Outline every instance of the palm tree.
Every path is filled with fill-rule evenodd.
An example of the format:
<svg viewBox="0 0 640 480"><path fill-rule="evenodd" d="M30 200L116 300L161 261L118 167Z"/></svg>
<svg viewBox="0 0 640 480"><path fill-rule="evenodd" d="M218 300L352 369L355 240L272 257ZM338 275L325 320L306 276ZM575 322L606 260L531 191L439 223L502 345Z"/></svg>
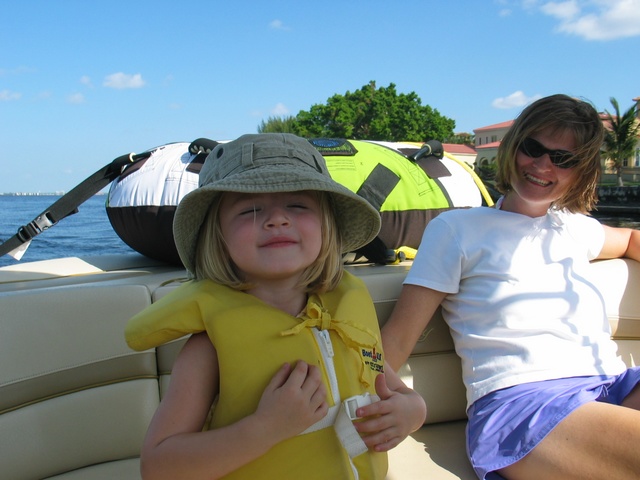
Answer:
<svg viewBox="0 0 640 480"><path fill-rule="evenodd" d="M616 173L617 181L618 186L623 186L622 171L625 161L634 155L640 132L640 123L637 117L637 105L636 103L621 115L618 102L614 97L609 98L615 110L615 115L605 110L605 118L608 122L610 127L606 130L603 148L605 153L613 163L613 167Z"/></svg>

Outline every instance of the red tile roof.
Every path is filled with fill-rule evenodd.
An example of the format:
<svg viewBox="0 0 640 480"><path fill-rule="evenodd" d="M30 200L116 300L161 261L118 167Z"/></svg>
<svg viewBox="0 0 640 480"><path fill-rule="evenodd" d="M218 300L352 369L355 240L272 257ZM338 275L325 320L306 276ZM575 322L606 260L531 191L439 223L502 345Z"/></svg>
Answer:
<svg viewBox="0 0 640 480"><path fill-rule="evenodd" d="M511 126L513 124L514 120L510 120L508 121L502 122L500 123L474 129L474 132L479 132L487 130L494 130L502 128L507 128Z"/></svg>
<svg viewBox="0 0 640 480"><path fill-rule="evenodd" d="M495 141L497 142L493 142L481 145L477 145L476 148L475 146L476 150L482 149L497 148L498 148L501 142L499 141Z"/></svg>
<svg viewBox="0 0 640 480"><path fill-rule="evenodd" d="M455 153L460 154L466 154L473 155L477 153L474 148L468 145L460 144L455 144L443 143L443 147L446 152L453 154Z"/></svg>

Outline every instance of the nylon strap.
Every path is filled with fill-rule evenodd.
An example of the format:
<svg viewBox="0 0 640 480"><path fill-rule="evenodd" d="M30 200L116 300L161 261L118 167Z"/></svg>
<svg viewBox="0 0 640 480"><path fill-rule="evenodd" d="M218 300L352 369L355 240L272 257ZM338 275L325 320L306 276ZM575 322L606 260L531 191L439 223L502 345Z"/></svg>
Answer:
<svg viewBox="0 0 640 480"><path fill-rule="evenodd" d="M87 200L94 195L120 175L124 167L139 160L149 157L154 150L135 155L131 154L122 155L90 176L60 198L28 224L19 227L16 234L0 245L0 256L10 253L29 242L36 236L55 225L64 218L78 212L78 207Z"/></svg>
<svg viewBox="0 0 640 480"><path fill-rule="evenodd" d="M368 201L375 208L380 211L382 205L401 179L394 172L387 167L381 164L377 164L356 193L360 196Z"/></svg>

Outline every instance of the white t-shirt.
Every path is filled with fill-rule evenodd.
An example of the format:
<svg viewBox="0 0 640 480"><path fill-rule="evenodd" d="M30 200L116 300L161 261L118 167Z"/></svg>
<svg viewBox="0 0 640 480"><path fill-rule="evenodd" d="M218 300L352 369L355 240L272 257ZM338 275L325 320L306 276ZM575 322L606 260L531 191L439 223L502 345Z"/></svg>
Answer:
<svg viewBox="0 0 640 480"><path fill-rule="evenodd" d="M617 354L617 346L611 339L603 298L590 279L589 260L597 257L604 243L604 230L598 221L587 216L551 210L543 217L535 218L491 208L476 208L444 212L430 222L426 229L414 263L404 283L417 285L448 293L443 303L443 315L451 330L457 353L461 358L468 405L492 391L523 383L564 377L619 374L627 368Z"/></svg>

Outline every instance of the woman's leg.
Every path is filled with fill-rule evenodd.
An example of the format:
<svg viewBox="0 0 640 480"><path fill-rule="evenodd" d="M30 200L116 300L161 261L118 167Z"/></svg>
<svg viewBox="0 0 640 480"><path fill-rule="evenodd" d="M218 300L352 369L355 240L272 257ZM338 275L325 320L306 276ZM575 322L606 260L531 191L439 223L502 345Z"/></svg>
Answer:
<svg viewBox="0 0 640 480"><path fill-rule="evenodd" d="M622 402L621 405L627 407L635 409L640 411L640 384L638 384L631 392Z"/></svg>
<svg viewBox="0 0 640 480"><path fill-rule="evenodd" d="M552 480L556 479L567 480L573 479L580 480L611 478L618 480L637 480L640 472L640 456L637 449L640 444L640 411L636 409L640 406L640 388L636 387L626 398L621 406L597 402L590 402L577 408L562 421L526 456L514 464L499 471L501 475L510 480Z"/></svg>

